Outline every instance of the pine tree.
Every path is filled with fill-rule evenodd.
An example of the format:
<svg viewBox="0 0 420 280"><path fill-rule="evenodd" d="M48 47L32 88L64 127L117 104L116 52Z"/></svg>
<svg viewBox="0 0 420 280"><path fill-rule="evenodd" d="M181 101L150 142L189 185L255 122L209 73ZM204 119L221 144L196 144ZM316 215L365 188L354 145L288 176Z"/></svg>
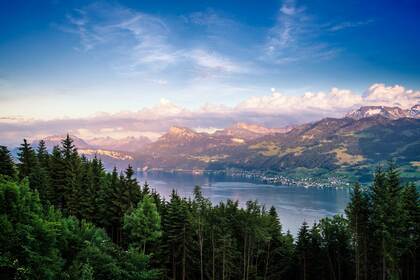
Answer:
<svg viewBox="0 0 420 280"><path fill-rule="evenodd" d="M355 249L355 280L368 280L368 258L369 214L369 201L367 196L363 192L361 188L360 184L356 183L354 187L352 192L351 199L346 209L346 214L349 220L349 226L351 230L352 234L353 242Z"/></svg>
<svg viewBox="0 0 420 280"><path fill-rule="evenodd" d="M0 175L2 175L7 176L11 178L15 178L16 174L15 166L13 162L12 157L9 150L4 146L0 146Z"/></svg>
<svg viewBox="0 0 420 280"><path fill-rule="evenodd" d="M109 201L108 210L111 216L110 215L109 220L110 226L109 233L116 244L122 245L124 240L123 241L123 236L122 227L124 214L127 213L131 204L130 195L125 182L125 178L123 174L118 175L117 169L114 166L110 179L108 191L109 191L106 196Z"/></svg>
<svg viewBox="0 0 420 280"><path fill-rule="evenodd" d="M373 234L372 241L371 252L374 256L376 265L373 266L373 275L379 275L383 279L398 279L400 274L398 266L402 253L402 246L400 237L403 233L404 222L403 224L404 212L402 207L401 198L402 191L398 171L392 162L391 162L386 173L379 169L376 171L371 197L371 215L370 222Z"/></svg>
<svg viewBox="0 0 420 280"><path fill-rule="evenodd" d="M96 210L95 204L92 203L92 196L91 192L92 180L92 171L91 164L86 157L82 154L81 161L80 171L79 178L79 206L80 208L78 212L81 219L92 221L92 218L94 214L95 208Z"/></svg>
<svg viewBox="0 0 420 280"><path fill-rule="evenodd" d="M64 209L66 206L64 197L64 193L66 184L66 167L63 160L61 152L58 146L55 146L50 157L49 164L49 175L51 187L48 189L50 190L47 196L48 196L51 203L60 209Z"/></svg>
<svg viewBox="0 0 420 280"><path fill-rule="evenodd" d="M36 151L38 162L41 168L44 168L46 171L48 168L48 160L49 156L47 148L44 140L40 140L39 144Z"/></svg>
<svg viewBox="0 0 420 280"><path fill-rule="evenodd" d="M387 273L390 279L398 279L400 274L398 266L402 252L403 245L400 238L402 234L404 225L401 221L401 218L404 217L404 213L401 202L402 192L402 187L400 181L399 172L394 163L391 162L386 173L386 189L388 193L386 203L388 211L386 218L385 252L387 256L385 256L388 269Z"/></svg>
<svg viewBox="0 0 420 280"><path fill-rule="evenodd" d="M294 261L294 251L293 238L290 234L285 236L281 233L282 229L281 223L280 223L276 209L272 206L269 210L268 214L266 218L268 222L266 226L270 237L266 243L264 262L263 270L264 272L264 279L288 279L292 277L291 272Z"/></svg>
<svg viewBox="0 0 420 280"><path fill-rule="evenodd" d="M131 209L135 207L138 203L141 197L140 187L137 182L136 178L134 176L134 171L131 165L128 165L128 167L125 172L125 178L124 183L129 195L129 208Z"/></svg>
<svg viewBox="0 0 420 280"><path fill-rule="evenodd" d="M51 187L50 180L48 172L49 164L48 160L49 156L47 149L43 140L41 140L37 148L36 153L36 159L37 163L31 174L29 178L29 184L31 188L38 191L42 201L44 205L48 205L50 203L46 203L49 199L49 195L51 192Z"/></svg>
<svg viewBox="0 0 420 280"><path fill-rule="evenodd" d="M18 157L19 161L18 166L19 174L19 178L22 179L29 176L31 173L36 164L36 158L35 153L32 148L28 143L26 139L24 139L23 142L19 148Z"/></svg>
<svg viewBox="0 0 420 280"><path fill-rule="evenodd" d="M210 201L204 198L200 187L196 186L193 191L194 197L193 203L192 205L193 209L192 210L193 214L191 217L191 223L196 237L199 257L200 279L203 280L204 278L204 237L206 230L207 226L206 221L209 209L211 205Z"/></svg>
<svg viewBox="0 0 420 280"><path fill-rule="evenodd" d="M187 260L191 242L189 232L190 228L188 207L186 201L179 197L177 193L173 190L170 201L167 206L167 212L164 218L163 224L164 234L164 242L166 246L166 251L168 270L169 272L168 277L172 277L174 279L180 279L185 280L187 277L187 266L188 268Z"/></svg>
<svg viewBox="0 0 420 280"><path fill-rule="evenodd" d="M72 140L68 133L66 138L61 141L62 145L61 153L65 169L64 187L63 192L64 190L63 196L65 204L65 213L72 215L78 216L79 212L79 204L80 190L77 177L80 173L81 164L78 156L77 149L74 145Z"/></svg>
<svg viewBox="0 0 420 280"><path fill-rule="evenodd" d="M309 227L305 221L299 230L297 238L296 247L296 253L299 260L299 275L300 275L299 279L306 280L310 279L309 277L310 273L309 268L310 257L309 253L310 243L311 242L310 237Z"/></svg>
<svg viewBox="0 0 420 280"><path fill-rule="evenodd" d="M323 267L328 268L329 273L326 275L325 279L344 279L346 278L353 279L353 267L351 241L351 237L347 222L347 220L337 214L336 216L324 218L319 223L322 241L321 246L323 253L323 255L327 255L321 259L328 260L327 264L323 264Z"/></svg>
<svg viewBox="0 0 420 280"><path fill-rule="evenodd" d="M50 186L48 172L38 164L37 163L33 169L29 177L29 185L32 190L36 190L38 192L42 202L45 204L43 205L48 205L47 201L48 201L50 190Z"/></svg>
<svg viewBox="0 0 420 280"><path fill-rule="evenodd" d="M402 191L402 207L404 211L404 217L403 221L404 226L401 238L403 250L404 250L401 258L400 267L402 271L402 279L407 279L412 280L417 279L417 268L420 264L419 247L420 249L420 207L419 194L414 184L408 184Z"/></svg>
<svg viewBox="0 0 420 280"><path fill-rule="evenodd" d="M93 205L90 219L96 224L100 224L100 211L98 207L100 201L99 201L102 188L104 184L104 180L105 174L103 165L101 161L95 156L91 162L91 174L92 178L90 183L91 183L89 190L89 199L91 204Z"/></svg>
<svg viewBox="0 0 420 280"><path fill-rule="evenodd" d="M387 205L388 197L385 180L385 173L383 172L381 167L378 167L375 173L373 185L371 189L371 215L370 219L371 237L368 238L372 241L370 248L370 253L373 260L370 269L371 278L379 276L379 279L385 280L387 276L386 249L385 247L387 234L387 217L389 210Z"/></svg>
<svg viewBox="0 0 420 280"><path fill-rule="evenodd" d="M141 251L145 254L148 243L156 241L161 235L161 221L160 216L154 203L152 197L145 195L134 210L129 213L125 214L124 219L124 223L123 228L127 233L129 244L134 248Z"/></svg>

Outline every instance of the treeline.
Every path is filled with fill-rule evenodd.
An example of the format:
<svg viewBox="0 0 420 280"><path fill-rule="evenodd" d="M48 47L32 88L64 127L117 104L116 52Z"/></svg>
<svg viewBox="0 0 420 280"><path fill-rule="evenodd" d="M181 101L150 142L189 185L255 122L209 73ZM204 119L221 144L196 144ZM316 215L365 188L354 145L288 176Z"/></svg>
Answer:
<svg viewBox="0 0 420 280"><path fill-rule="evenodd" d="M147 185L139 185L130 166L122 173L105 171L100 160L96 158L89 160L79 154L68 136L59 147L55 147L49 154L42 140L35 151L25 140L19 149L18 164L14 163L6 147L0 146L0 279L227 279L329 279L333 280L352 279L417 279L420 217L419 195L414 184L401 185L397 169L391 164L386 171L378 169L372 186L365 191L356 184L345 217L339 215L324 219L313 225L303 224L296 239L282 229L278 215L273 207L269 209L250 200L243 209L235 201L222 202L214 206L203 196L199 187L195 189L192 198L182 198L174 190L168 201L163 199Z"/></svg>

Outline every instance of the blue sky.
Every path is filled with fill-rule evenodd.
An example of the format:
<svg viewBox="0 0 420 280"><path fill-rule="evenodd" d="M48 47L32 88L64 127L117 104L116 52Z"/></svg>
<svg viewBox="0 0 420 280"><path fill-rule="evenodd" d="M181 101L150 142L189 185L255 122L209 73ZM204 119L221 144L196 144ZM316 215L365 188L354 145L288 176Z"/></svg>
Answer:
<svg viewBox="0 0 420 280"><path fill-rule="evenodd" d="M354 96L368 96L372 85L381 84L384 92L395 92L397 85L403 86L405 95L420 88L420 5L418 1L301 1L295 0L273 1L98 1L16 1L0 1L0 100L1 117L20 117L37 119L84 118L103 112L117 114L121 112L135 112L152 108L156 111L182 112L186 110L216 111L225 106L230 108L263 106L271 98L282 108L299 97L324 94L329 98L335 88L353 94L335 103L339 107L353 97L348 107L364 102L354 101Z"/></svg>

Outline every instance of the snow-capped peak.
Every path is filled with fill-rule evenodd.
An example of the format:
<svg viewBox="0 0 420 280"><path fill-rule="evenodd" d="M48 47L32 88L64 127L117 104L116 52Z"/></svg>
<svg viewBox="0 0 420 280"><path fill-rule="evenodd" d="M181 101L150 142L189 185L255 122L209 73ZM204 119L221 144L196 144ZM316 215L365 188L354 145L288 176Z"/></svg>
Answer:
<svg viewBox="0 0 420 280"><path fill-rule="evenodd" d="M347 114L346 117L358 120L374 116L380 116L391 119L408 118L419 118L420 114L420 105L414 105L411 109L405 110L398 107L376 106L364 106Z"/></svg>

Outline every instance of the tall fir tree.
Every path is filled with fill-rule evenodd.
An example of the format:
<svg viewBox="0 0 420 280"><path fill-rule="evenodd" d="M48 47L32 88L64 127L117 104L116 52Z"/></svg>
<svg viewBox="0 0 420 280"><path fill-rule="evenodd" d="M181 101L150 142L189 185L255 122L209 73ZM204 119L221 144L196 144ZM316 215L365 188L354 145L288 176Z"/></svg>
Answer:
<svg viewBox="0 0 420 280"><path fill-rule="evenodd" d="M58 146L55 146L52 151L49 162L49 172L50 182L51 186L48 195L50 202L57 207L62 210L64 210L66 206L64 193L67 181L66 180L66 167L60 150Z"/></svg>
<svg viewBox="0 0 420 280"><path fill-rule="evenodd" d="M124 180L125 186L128 192L129 198L129 208L131 209L135 207L138 203L140 201L141 195L140 187L134 175L134 170L132 166L128 164L128 168L125 171L125 176Z"/></svg>
<svg viewBox="0 0 420 280"><path fill-rule="evenodd" d="M36 151L38 162L41 168L44 168L46 171L48 168L48 162L49 156L47 148L44 140L40 140Z"/></svg>
<svg viewBox="0 0 420 280"><path fill-rule="evenodd" d="M355 280L368 280L368 248L369 242L368 238L369 234L369 200L368 198L361 188L360 184L356 183L353 189L350 201L346 209L346 214L349 220L349 226L351 230L355 252Z"/></svg>
<svg viewBox="0 0 420 280"><path fill-rule="evenodd" d="M12 157L9 150L4 146L0 146L0 175L2 175L7 176L11 178L15 178L16 174L16 170L15 167Z"/></svg>
<svg viewBox="0 0 420 280"><path fill-rule="evenodd" d="M19 178L22 179L29 176L37 163L35 153L31 146L27 141L28 140L24 139L22 144L21 145L18 149L18 159L19 161L18 166L19 174Z"/></svg>
<svg viewBox="0 0 420 280"><path fill-rule="evenodd" d="M65 169L65 174L63 190L63 195L65 207L65 212L71 215L78 216L79 208L80 189L78 183L78 176L80 173L81 164L78 156L77 149L74 145L71 137L67 134L66 138L61 141L62 147L61 152L64 165Z"/></svg>
<svg viewBox="0 0 420 280"><path fill-rule="evenodd" d="M420 197L415 185L411 183L403 188L402 193L402 206L404 213L402 221L404 225L401 240L403 251L400 263L400 267L402 271L402 279L413 280L418 278L418 267L420 267L420 257L419 253L420 245Z"/></svg>
<svg viewBox="0 0 420 280"><path fill-rule="evenodd" d="M164 218L163 223L164 237L163 235L167 260L166 264L167 276L173 279L180 279L184 280L187 279L188 268L190 268L188 260L189 260L189 250L192 243L190 233L189 214L187 202L181 198L179 196L174 190L171 195L171 198L167 206L167 212Z"/></svg>

